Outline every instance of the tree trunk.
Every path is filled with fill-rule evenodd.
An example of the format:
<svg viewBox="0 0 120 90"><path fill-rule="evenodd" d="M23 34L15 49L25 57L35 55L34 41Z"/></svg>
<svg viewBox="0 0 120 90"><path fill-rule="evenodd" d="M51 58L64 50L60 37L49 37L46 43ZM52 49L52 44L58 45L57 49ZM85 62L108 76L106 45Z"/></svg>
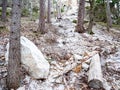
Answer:
<svg viewBox="0 0 120 90"><path fill-rule="evenodd" d="M112 22L110 9L109 0L105 0L107 1L106 4L106 11L107 23L107 29L109 32L110 27L112 27Z"/></svg>
<svg viewBox="0 0 120 90"><path fill-rule="evenodd" d="M41 0L39 1L40 5L40 11L39 20L39 24L38 33L44 34L45 32L45 0Z"/></svg>
<svg viewBox="0 0 120 90"><path fill-rule="evenodd" d="M2 18L1 16L2 20L2 21L6 21L6 17L7 7L7 0L2 0Z"/></svg>
<svg viewBox="0 0 120 90"><path fill-rule="evenodd" d="M48 0L48 6L47 19L47 23L50 23L51 22L50 18L51 14L51 0Z"/></svg>
<svg viewBox="0 0 120 90"><path fill-rule="evenodd" d="M33 9L33 5L31 4L33 4L30 0L30 20L32 20Z"/></svg>
<svg viewBox="0 0 120 90"><path fill-rule="evenodd" d="M94 21L94 6L95 0L89 0L90 5L89 18L90 19L88 28L87 29L90 34L93 34L92 29Z"/></svg>
<svg viewBox="0 0 120 90"><path fill-rule="evenodd" d="M117 7L117 15L118 17L117 20L120 16L120 6L119 1L116 3Z"/></svg>
<svg viewBox="0 0 120 90"><path fill-rule="evenodd" d="M11 25L10 32L9 47L9 53L8 68L8 72L7 81L7 85L9 90L11 89L15 89L19 87L20 83L20 78L21 80L20 75L21 77L20 73L21 73L20 70L21 52L20 54L21 50L20 49L20 30L21 26L20 28L21 21L20 23L21 17L21 0L13 0L12 3L13 1L12 8L12 12Z"/></svg>
<svg viewBox="0 0 120 90"><path fill-rule="evenodd" d="M58 0L57 3L57 18L60 22L61 16L61 0Z"/></svg>
<svg viewBox="0 0 120 90"><path fill-rule="evenodd" d="M77 32L82 33L85 31L83 24L84 24L84 19L85 5L85 0L80 0L79 3L79 7L78 16L78 20L76 30Z"/></svg>

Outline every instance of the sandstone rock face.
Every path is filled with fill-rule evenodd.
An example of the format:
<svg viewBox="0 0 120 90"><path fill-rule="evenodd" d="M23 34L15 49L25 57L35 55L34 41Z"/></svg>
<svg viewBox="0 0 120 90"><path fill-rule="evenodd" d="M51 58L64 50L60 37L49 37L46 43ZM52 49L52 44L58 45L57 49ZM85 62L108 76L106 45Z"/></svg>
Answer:
<svg viewBox="0 0 120 90"><path fill-rule="evenodd" d="M29 73L32 77L36 79L40 79L47 78L48 74L49 74L49 70L50 66L48 62L44 57L40 50L32 43L34 42L32 42L26 38L22 36L21 37L21 43L20 41L21 45L21 62L24 67ZM9 45L7 45L7 47L6 60L8 60L8 51L9 51L8 49Z"/></svg>

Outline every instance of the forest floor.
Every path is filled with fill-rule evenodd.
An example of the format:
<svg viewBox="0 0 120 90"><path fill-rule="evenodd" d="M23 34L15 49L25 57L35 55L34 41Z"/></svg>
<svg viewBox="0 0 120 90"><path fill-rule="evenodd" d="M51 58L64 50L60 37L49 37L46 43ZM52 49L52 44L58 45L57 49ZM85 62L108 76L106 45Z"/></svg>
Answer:
<svg viewBox="0 0 120 90"><path fill-rule="evenodd" d="M94 51L98 51L100 55L101 61L102 69L104 80L104 88L107 90L120 90L120 30L119 30L112 28L109 32L107 31L105 26L102 26L96 23L93 27L93 30L94 34L92 35L88 34L87 32L82 34L75 32L75 28L76 24L72 21L77 19L77 15L73 12L69 12L65 15L61 17L63 18L59 21L52 19L52 23L50 24L46 24L46 33L43 35L38 35L37 32L37 21L31 21L27 18L22 18L22 32L21 34L29 39L34 42L48 60L51 66L49 78L45 81L31 79L27 74L25 79L26 83L18 90L24 90L25 87L26 89L27 90L95 90L88 87L88 70L87 66L82 66L82 68L77 68L80 70L71 69L66 72L59 72L67 68L67 66L69 67L70 63L74 63L74 62L73 58L71 61L71 57L77 56L82 57L86 56L86 54L91 53ZM8 42L8 37L9 35L7 29L6 31L2 31L0 34L0 76L1 82L0 80L1 87L4 87L4 81L6 77L6 73L5 58L4 59L5 51L5 47ZM87 27L87 24L84 26ZM76 68L78 67L77 65Z"/></svg>

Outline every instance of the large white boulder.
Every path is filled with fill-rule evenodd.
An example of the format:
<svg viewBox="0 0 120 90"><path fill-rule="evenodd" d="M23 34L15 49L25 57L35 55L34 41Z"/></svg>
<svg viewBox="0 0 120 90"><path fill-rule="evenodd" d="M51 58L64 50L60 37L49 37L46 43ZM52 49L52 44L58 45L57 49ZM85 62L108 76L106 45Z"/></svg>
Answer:
<svg viewBox="0 0 120 90"><path fill-rule="evenodd" d="M49 70L50 66L48 62L44 57L40 50L35 46L33 42L32 42L26 38L22 36L21 37L21 42L20 40L21 46L21 62L24 67L29 73L33 78L38 79L47 78L48 74L49 74ZM6 60L8 60L8 56L9 46L8 44L7 47Z"/></svg>

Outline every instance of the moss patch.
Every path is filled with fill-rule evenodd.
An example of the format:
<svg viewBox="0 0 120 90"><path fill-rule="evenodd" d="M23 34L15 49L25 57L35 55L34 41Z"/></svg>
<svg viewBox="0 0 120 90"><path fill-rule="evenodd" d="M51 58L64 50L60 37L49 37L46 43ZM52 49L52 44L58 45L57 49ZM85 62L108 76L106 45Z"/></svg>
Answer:
<svg viewBox="0 0 120 90"><path fill-rule="evenodd" d="M76 23L77 23L77 20L74 20L71 22Z"/></svg>
<svg viewBox="0 0 120 90"><path fill-rule="evenodd" d="M120 25L112 24L112 28L114 28L118 30L120 30ZM97 22L99 25L107 27L107 23L101 22Z"/></svg>
<svg viewBox="0 0 120 90"><path fill-rule="evenodd" d="M9 16L11 15L11 8L7 8L7 10L6 15ZM0 17L2 13L2 8L0 6Z"/></svg>
<svg viewBox="0 0 120 90"><path fill-rule="evenodd" d="M0 34L5 33L7 33L9 30L4 26L0 26Z"/></svg>

